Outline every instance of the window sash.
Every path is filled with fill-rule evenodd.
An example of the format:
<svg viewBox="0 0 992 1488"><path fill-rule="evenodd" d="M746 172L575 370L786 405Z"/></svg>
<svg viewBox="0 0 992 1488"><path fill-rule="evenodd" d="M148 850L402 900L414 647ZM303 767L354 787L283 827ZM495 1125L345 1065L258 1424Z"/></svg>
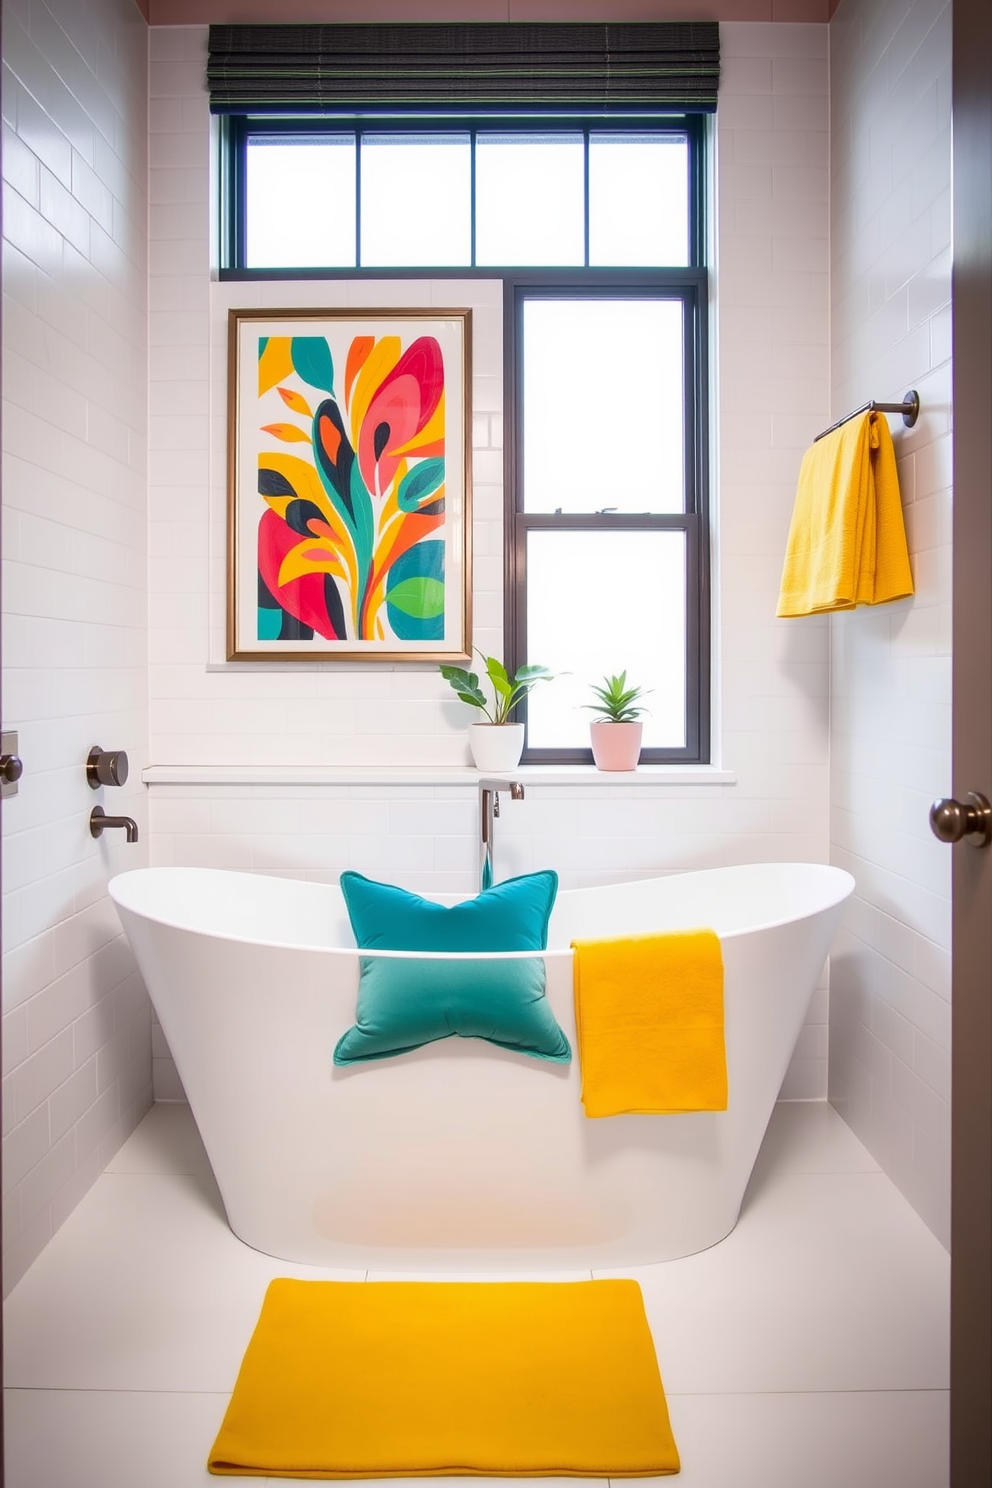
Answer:
<svg viewBox="0 0 992 1488"><path fill-rule="evenodd" d="M708 607L703 594L707 587L700 563L700 547L703 524L701 517L693 513L649 517L516 514L513 524L512 554L516 574L513 613L515 639L521 652L506 652L514 659L506 664L510 671L526 653L527 603L526 555L528 534L533 531L676 531L685 534L686 550L685 706L685 745L681 748L643 748L640 756L643 763L709 761L708 648L702 643ZM591 748L536 748L526 743L522 763L591 764ZM526 700L514 711L518 721L526 721Z"/></svg>

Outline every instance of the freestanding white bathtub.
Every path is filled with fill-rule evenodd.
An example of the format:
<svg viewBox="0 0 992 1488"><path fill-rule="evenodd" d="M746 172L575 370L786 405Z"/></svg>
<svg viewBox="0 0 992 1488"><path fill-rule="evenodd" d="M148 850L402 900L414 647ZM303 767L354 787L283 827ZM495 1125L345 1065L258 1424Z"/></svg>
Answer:
<svg viewBox="0 0 992 1488"><path fill-rule="evenodd" d="M410 1053L341 1070L332 1066L332 1050L355 1016L359 959L339 888L216 870L155 867L121 874L109 886L175 1060L218 1183L231 1228L247 1245L286 1260L331 1267L477 1272L625 1266L676 1258L713 1245L734 1227L753 1164L853 878L834 867L795 863L724 868L598 888L558 891L546 953L547 995L576 1056L570 1065L553 1065L473 1039L450 1038ZM710 926L723 940L729 1108L724 1112L587 1119L582 1108L573 1006L570 940Z"/></svg>

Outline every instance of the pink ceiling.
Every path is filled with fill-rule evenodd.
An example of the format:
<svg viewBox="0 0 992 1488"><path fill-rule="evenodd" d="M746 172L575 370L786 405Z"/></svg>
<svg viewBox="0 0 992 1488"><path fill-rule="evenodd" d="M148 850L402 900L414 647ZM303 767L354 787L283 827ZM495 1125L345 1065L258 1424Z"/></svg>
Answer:
<svg viewBox="0 0 992 1488"><path fill-rule="evenodd" d="M152 25L265 22L536 21L634 21L677 20L768 21L826 23L840 0L135 0Z"/></svg>

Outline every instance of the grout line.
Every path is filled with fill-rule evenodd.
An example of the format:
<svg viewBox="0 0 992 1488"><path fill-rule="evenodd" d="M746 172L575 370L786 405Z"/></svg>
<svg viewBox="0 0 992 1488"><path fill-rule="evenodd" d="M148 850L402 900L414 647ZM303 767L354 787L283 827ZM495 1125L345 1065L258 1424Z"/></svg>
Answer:
<svg viewBox="0 0 992 1488"><path fill-rule="evenodd" d="M87 1385L61 1386L33 1385L6 1385L3 1390L5 1395L17 1392L24 1394L81 1394L134 1396L183 1396L187 1395L204 1396L215 1396L225 1399L230 1397L234 1388L233 1384L229 1390L180 1389L170 1388L146 1389L126 1387L113 1388Z"/></svg>
<svg viewBox="0 0 992 1488"><path fill-rule="evenodd" d="M827 1387L819 1389L774 1390L711 1390L677 1391L665 1389L666 1399L707 1399L716 1397L739 1398L762 1397L779 1397L789 1399L795 1397L815 1397L839 1395L950 1395L950 1386L922 1386L916 1387L894 1386L848 1387L847 1388Z"/></svg>

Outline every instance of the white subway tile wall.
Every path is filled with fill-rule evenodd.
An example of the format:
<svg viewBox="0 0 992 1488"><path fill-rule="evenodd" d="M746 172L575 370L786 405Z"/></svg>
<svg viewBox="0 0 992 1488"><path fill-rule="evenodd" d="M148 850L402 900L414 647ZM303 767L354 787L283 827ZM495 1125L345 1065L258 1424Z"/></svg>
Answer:
<svg viewBox="0 0 992 1488"><path fill-rule="evenodd" d="M50 6L9 0L3 14L3 294L3 602L4 728L17 729L25 770L18 792L3 807L4 1283L12 1287L147 1110L152 1098L148 1002L105 888L111 873L147 862L147 807L139 772L147 761L146 616L147 258L147 27L132 0L58 0ZM132 773L124 789L92 792L83 769L91 745L127 749ZM88 814L96 802L138 820L141 841L126 847L120 832L95 841L88 832Z"/></svg>
<svg viewBox="0 0 992 1488"><path fill-rule="evenodd" d="M567 886L744 861L826 859L828 850L827 623L775 620L779 577L800 455L829 414L827 27L812 25L722 25L724 80L716 129L717 176L713 307L719 353L712 386L717 755L738 778L734 786L566 787L528 785L526 801L507 806L499 823L497 874L553 864ZM233 667L224 665L227 310L258 305L470 305L473 310L474 619L476 644L498 654L502 644L502 342L500 285L478 280L210 284L210 209L201 187L211 164L211 133L204 85L205 27L151 31L150 670L152 759L159 764L467 765L464 711L430 667ZM150 788L153 862L214 865L333 881L348 866L425 891L474 892L478 861L476 795L468 788L155 786ZM817 993L782 1095L821 1098L826 1090L826 993ZM156 1092L171 1099L181 1091L160 1032L154 1040Z"/></svg>
<svg viewBox="0 0 992 1488"><path fill-rule="evenodd" d="M892 419L916 590L915 598L877 610L838 615L831 622L831 858L857 877L857 891L831 966L829 1098L943 1243L949 1242L950 1128L950 852L930 835L927 817L931 799L949 792L951 756L951 609L950 118L951 10L946 0L898 0L881 8L867 0L842 0L830 27L832 95L832 406L836 416L870 398L896 401L915 386L923 409L913 430Z"/></svg>

